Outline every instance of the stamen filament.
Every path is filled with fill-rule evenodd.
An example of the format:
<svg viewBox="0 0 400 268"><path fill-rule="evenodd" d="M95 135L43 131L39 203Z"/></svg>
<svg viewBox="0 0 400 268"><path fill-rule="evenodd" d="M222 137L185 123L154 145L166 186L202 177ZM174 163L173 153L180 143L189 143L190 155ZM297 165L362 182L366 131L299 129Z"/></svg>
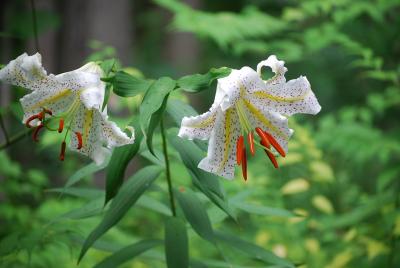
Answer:
<svg viewBox="0 0 400 268"><path fill-rule="evenodd" d="M253 156L254 156L255 153L254 142L253 132L249 132L248 135L248 139L250 147L250 151Z"/></svg>

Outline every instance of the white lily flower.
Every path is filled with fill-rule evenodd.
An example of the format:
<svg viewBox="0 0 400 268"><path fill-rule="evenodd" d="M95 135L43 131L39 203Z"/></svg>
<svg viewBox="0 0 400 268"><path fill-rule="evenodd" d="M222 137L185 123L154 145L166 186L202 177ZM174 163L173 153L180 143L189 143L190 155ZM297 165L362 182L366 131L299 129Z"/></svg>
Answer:
<svg viewBox="0 0 400 268"><path fill-rule="evenodd" d="M259 63L256 71L249 67L244 67L239 70L233 70L229 76L218 79L217 89L214 102L209 111L199 116L183 118L178 136L185 138L209 140L207 156L199 163L198 167L206 171L211 172L229 179L233 179L236 164L242 165L243 178L247 180L247 168L246 147L243 142L246 135L251 153L253 156L255 151L254 145L259 145L267 154L273 164L277 168L278 164L275 158L275 151L284 157L287 152L287 143L294 131L288 127L288 116L299 113L317 114L321 108L314 94L306 77L302 76L296 79L287 82L284 75L287 70L283 61L279 61L273 54L266 60ZM271 79L264 81L261 76L261 69L265 66L270 67L275 74ZM254 142L253 132L255 131L260 138L260 144Z"/></svg>
<svg viewBox="0 0 400 268"><path fill-rule="evenodd" d="M108 120L106 109L101 112L105 91L105 84L101 81L102 71L98 65L92 62L76 70L56 75L48 75L41 63L41 57L39 53L29 57L25 52L0 70L0 79L4 82L30 89L32 92L26 95L20 100L24 113L23 122L29 127L35 127L33 138L37 141L38 133L41 128L46 128L60 133L65 132L64 140L61 146L60 160L64 159L67 135L71 133L69 147L91 158L99 165L104 162L112 147L134 143L133 128L129 129L133 136L129 137L113 122ZM58 124L58 129L50 126L55 120Z"/></svg>

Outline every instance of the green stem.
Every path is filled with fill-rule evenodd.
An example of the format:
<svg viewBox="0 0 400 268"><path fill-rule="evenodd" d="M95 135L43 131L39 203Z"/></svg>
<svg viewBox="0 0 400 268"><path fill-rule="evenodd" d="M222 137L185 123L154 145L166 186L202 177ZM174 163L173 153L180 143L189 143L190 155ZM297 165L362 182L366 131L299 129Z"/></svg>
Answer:
<svg viewBox="0 0 400 268"><path fill-rule="evenodd" d="M32 17L33 23L33 30L35 43L36 51L38 52L40 51L39 46L38 33L37 26L37 22L36 9L34 0L30 0L31 4Z"/></svg>
<svg viewBox="0 0 400 268"><path fill-rule="evenodd" d="M173 190L171 177L169 160L168 155L167 144L165 135L165 131L164 126L163 119L161 119L160 125L163 147L163 152L165 161L166 171L166 179L167 179L169 195L171 210L174 217L176 216L176 210L175 206Z"/></svg>
<svg viewBox="0 0 400 268"><path fill-rule="evenodd" d="M0 112L0 126L4 134L4 136L7 144L9 141L9 139L7 131L4 123L3 118L1 114Z"/></svg>
<svg viewBox="0 0 400 268"><path fill-rule="evenodd" d="M0 145L0 151L15 143L19 141L25 137L33 130L31 129L27 130L25 130L11 137L4 143Z"/></svg>

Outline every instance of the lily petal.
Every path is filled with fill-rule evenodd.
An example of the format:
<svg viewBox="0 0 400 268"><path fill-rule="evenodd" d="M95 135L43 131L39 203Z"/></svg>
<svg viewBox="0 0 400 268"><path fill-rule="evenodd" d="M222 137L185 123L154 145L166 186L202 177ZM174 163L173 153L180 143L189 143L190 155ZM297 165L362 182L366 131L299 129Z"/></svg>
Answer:
<svg viewBox="0 0 400 268"><path fill-rule="evenodd" d="M258 103L259 105L268 106L272 110L288 116L299 113L316 114L322 109L311 89L310 84L306 77L300 76L299 78L291 80L285 83L281 83L268 86L266 89L253 92L249 98L251 102Z"/></svg>
<svg viewBox="0 0 400 268"><path fill-rule="evenodd" d="M194 138L199 139L205 140L210 138L211 131L214 127L217 115L218 105L214 104L209 111L205 113L198 116L190 117L185 117L182 119L181 126L179 131L178 136L182 138L186 138L192 141Z"/></svg>
<svg viewBox="0 0 400 268"><path fill-rule="evenodd" d="M76 135L71 136L71 141L69 146L71 150L74 150L86 155L95 161L97 165L101 165L110 153L113 147L134 143L134 132L130 138L113 122L108 120L107 115L96 109L88 109L83 105L81 105L74 119L71 131L81 133L82 137L82 148L78 149L80 142ZM131 127L129 131L134 131Z"/></svg>
<svg viewBox="0 0 400 268"><path fill-rule="evenodd" d="M261 78L261 73L262 67L266 66L271 68L272 72L274 72L275 76L267 81L266 80L267 85L283 83L286 81L284 74L287 72L287 68L284 65L284 61L279 61L275 55L271 55L265 60L260 62L257 66L257 72Z"/></svg>
<svg viewBox="0 0 400 268"><path fill-rule="evenodd" d="M201 160L198 167L206 171L220 175L228 179L233 179L236 162L236 142L241 134L241 131L238 116L234 109L229 109L225 111L219 110L216 119L214 128L211 133L208 148L207 157Z"/></svg>

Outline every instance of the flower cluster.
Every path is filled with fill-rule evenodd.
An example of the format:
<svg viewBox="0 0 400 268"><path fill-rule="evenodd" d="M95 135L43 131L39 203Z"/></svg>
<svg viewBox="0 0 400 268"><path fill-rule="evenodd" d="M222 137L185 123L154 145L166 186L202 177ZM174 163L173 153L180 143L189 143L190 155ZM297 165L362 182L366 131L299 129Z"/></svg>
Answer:
<svg viewBox="0 0 400 268"><path fill-rule="evenodd" d="M287 67L273 55L266 60L259 63L256 71L249 67L244 67L239 70L232 70L229 76L218 79L215 100L209 111L199 116L183 118L178 136L184 138L209 140L207 156L197 166L202 169L230 179L234 177L235 165L241 165L243 178L247 181L247 164L248 150L253 157L257 146L263 150L275 168L279 168L277 156L286 157L288 141L294 131L288 127L288 116L299 113L317 114L321 108L306 77L301 77L286 82L285 75ZM48 130L63 133L64 137L61 146L60 159L64 161L67 137L70 137L70 148L90 157L98 164L102 163L112 147L134 143L133 129L129 128L132 135L128 137L115 123L108 120L106 109L101 109L104 100L105 86L100 78L103 74L101 68L96 63L89 63L77 70L57 75L48 75L42 66L40 53L30 56L23 54L0 70L0 80L32 90L32 92L21 99L24 116L23 121L28 128L33 128L33 140L38 141L39 131L44 128ZM275 75L269 80L262 80L261 71L264 66L269 67ZM256 133L259 140L254 139Z"/></svg>

